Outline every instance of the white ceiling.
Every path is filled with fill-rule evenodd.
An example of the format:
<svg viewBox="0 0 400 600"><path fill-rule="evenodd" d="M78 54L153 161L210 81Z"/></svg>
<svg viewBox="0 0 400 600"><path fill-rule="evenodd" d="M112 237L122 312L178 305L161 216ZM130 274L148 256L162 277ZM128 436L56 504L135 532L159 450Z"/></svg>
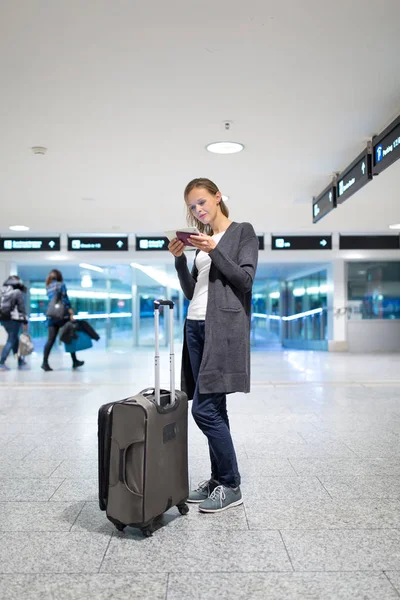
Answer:
<svg viewBox="0 0 400 600"><path fill-rule="evenodd" d="M400 221L399 185L400 161L317 225L312 226L310 199L329 183L332 173L345 167L364 148L366 141L400 113L400 1L334 0L227 0L132 2L128 0L72 0L68 2L12 0L0 7L0 195L1 209L0 232L21 221L35 232L158 232L184 224L183 188L192 177L205 176L214 179L229 199L232 219L251 221L258 232L353 231L387 231L388 224ZM214 156L203 150L207 143L220 139L235 139L245 144L245 152L231 156ZM30 149L34 144L49 147L46 156L33 156ZM226 133L222 123L227 119L234 121L230 132Z"/></svg>

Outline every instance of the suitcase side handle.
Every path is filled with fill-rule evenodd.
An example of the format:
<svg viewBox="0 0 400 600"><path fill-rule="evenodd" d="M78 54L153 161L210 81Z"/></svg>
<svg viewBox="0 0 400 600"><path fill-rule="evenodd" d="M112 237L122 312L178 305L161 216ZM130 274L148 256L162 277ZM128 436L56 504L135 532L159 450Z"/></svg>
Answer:
<svg viewBox="0 0 400 600"><path fill-rule="evenodd" d="M173 406L176 400L175 395L175 366L174 343L174 302L166 299L156 299L154 303L155 331L155 401L158 407L161 403L160 398L160 366L159 343L159 310L160 306L169 306L169 330L170 352L170 388L171 406Z"/></svg>
<svg viewBox="0 0 400 600"><path fill-rule="evenodd" d="M126 471L126 458L128 450L133 447L135 443L139 443L134 441L124 448L120 448L119 455L119 466L118 470L119 474L119 481L124 484L127 490L134 495L140 497L144 495L137 492L130 488L127 482ZM142 442L142 440L139 441Z"/></svg>

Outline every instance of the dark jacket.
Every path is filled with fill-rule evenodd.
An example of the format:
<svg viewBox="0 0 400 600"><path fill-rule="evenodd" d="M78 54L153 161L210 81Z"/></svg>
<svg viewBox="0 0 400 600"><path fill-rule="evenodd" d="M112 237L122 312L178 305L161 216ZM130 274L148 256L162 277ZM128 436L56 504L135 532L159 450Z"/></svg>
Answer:
<svg viewBox="0 0 400 600"><path fill-rule="evenodd" d="M82 331L88 334L90 338L95 340L96 341L97 341L101 338L98 334L90 324L85 320L79 320L78 323L78 331Z"/></svg>
<svg viewBox="0 0 400 600"><path fill-rule="evenodd" d="M4 283L0 290L1 304L1 313L8 315L6 320L12 320L19 321L24 323L28 322L25 305L24 294L26 292L26 288L18 278L14 276L10 276Z"/></svg>
<svg viewBox="0 0 400 600"><path fill-rule="evenodd" d="M208 298L205 325L205 343L198 381L200 393L250 392L250 326L252 287L258 260L258 239L251 224L232 222L216 247L209 254L212 262L209 275ZM197 279L197 270L196 266L189 272L186 255L175 258L175 265L180 283L185 295L190 301L193 295ZM193 398L195 383L190 363L185 334L184 337L181 387L188 395L189 399Z"/></svg>

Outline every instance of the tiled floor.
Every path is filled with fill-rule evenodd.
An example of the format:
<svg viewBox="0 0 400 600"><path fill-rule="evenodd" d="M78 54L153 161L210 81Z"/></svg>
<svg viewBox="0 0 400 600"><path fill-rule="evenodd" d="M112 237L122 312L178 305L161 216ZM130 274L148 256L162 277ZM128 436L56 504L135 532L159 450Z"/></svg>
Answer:
<svg viewBox="0 0 400 600"><path fill-rule="evenodd" d="M165 515L162 527L148 540L133 529L118 534L97 505L97 409L102 403L122 398L152 384L152 353L146 350L139 352L87 352L85 368L72 373L67 356L53 354L54 372L45 374L39 369L40 357L33 356L31 371L0 373L0 599L68 599L207 600L378 599L400 598L400 355L366 356L294 352L253 354L253 388L250 395L235 394L229 398L229 412L243 480L244 505L218 515L203 515L194 506L184 518L174 508ZM206 440L190 423L190 475L194 483L209 476ZM164 361L163 384L168 380Z"/></svg>

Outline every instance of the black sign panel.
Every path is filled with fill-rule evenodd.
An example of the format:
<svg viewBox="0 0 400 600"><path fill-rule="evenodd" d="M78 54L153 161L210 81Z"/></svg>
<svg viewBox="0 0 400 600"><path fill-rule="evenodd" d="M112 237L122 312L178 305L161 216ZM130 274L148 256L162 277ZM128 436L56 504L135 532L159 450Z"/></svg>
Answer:
<svg viewBox="0 0 400 600"><path fill-rule="evenodd" d="M390 124L381 134L373 138L373 175L377 175L400 158L400 116L395 121Z"/></svg>
<svg viewBox="0 0 400 600"><path fill-rule="evenodd" d="M369 182L372 178L372 156L365 150L362 154L357 157L343 172L340 176L337 183L337 203L342 203Z"/></svg>
<svg viewBox="0 0 400 600"><path fill-rule="evenodd" d="M159 236L161 237L142 237L136 236L136 251L163 251L168 250L169 241L167 237Z"/></svg>
<svg viewBox="0 0 400 600"><path fill-rule="evenodd" d="M336 208L336 189L334 185L330 185L318 196L313 200L313 223L316 223L335 208Z"/></svg>
<svg viewBox="0 0 400 600"><path fill-rule="evenodd" d="M257 236L259 243L259 250L264 250L265 248L264 239L264 235L259 235Z"/></svg>
<svg viewBox="0 0 400 600"><path fill-rule="evenodd" d="M332 250L332 236L272 236L272 250Z"/></svg>
<svg viewBox="0 0 400 600"><path fill-rule="evenodd" d="M0 243L0 251L9 252L19 251L17 252L60 251L60 237L55 237L47 237L13 238L1 238Z"/></svg>
<svg viewBox="0 0 400 600"><path fill-rule="evenodd" d="M339 250L381 250L400 249L400 235L369 235L365 236L361 235L340 235L339 246Z"/></svg>
<svg viewBox="0 0 400 600"><path fill-rule="evenodd" d="M68 237L68 251L128 251L128 236L112 237L76 237Z"/></svg>

